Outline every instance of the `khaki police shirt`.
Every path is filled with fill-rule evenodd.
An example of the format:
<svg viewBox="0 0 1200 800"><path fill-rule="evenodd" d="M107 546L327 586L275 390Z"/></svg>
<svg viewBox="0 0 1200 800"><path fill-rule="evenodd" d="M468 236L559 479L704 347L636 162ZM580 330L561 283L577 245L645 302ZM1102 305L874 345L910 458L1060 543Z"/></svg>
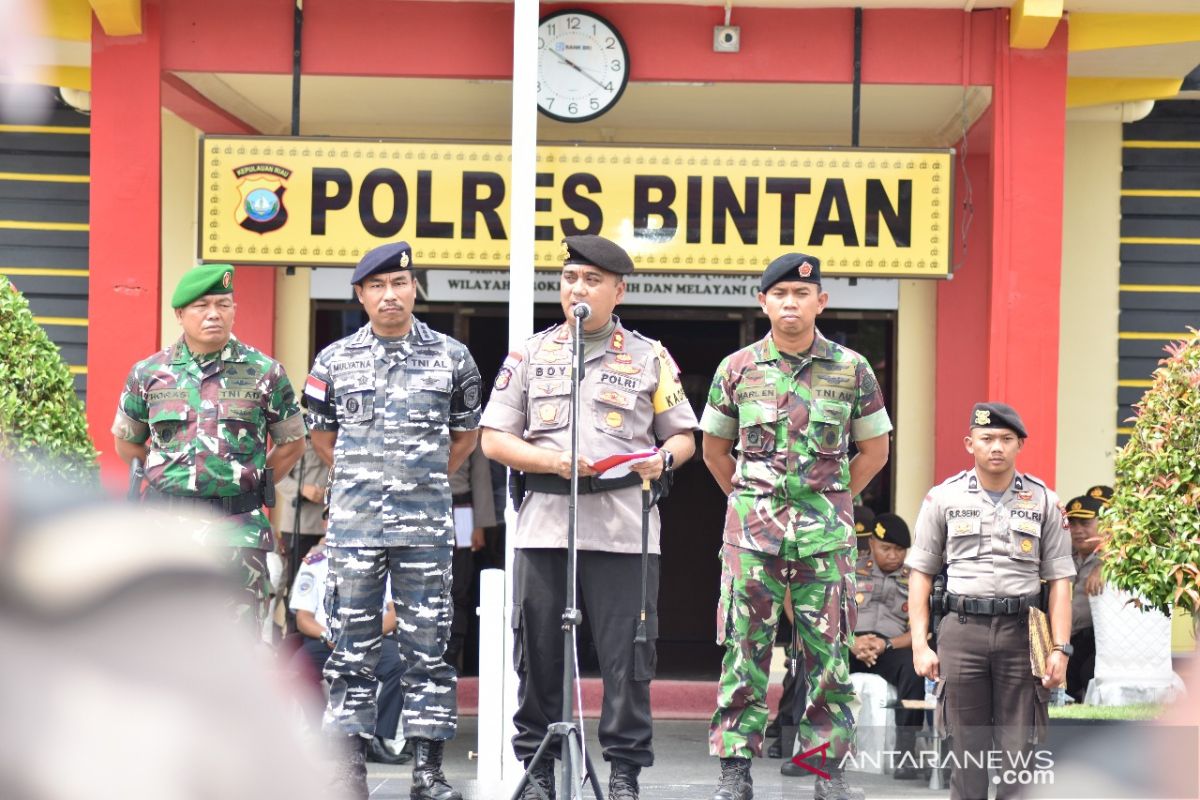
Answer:
<svg viewBox="0 0 1200 800"><path fill-rule="evenodd" d="M859 558L856 571L857 584L855 598L858 608L856 633L874 632L886 638L894 638L908 630L908 587L910 568L903 566L889 573L884 573L867 552Z"/></svg>
<svg viewBox="0 0 1200 800"><path fill-rule="evenodd" d="M979 597L1007 597L1029 595L1039 590L1040 582L1075 576L1070 537L1055 494L1036 478L1018 473L997 503L981 488L975 470L963 471L931 490L923 502L905 565L929 575L938 575L944 563L947 568L947 593Z"/></svg>
<svg viewBox="0 0 1200 800"><path fill-rule="evenodd" d="M1072 636L1082 630L1093 626L1089 597L1086 591L1085 586L1087 579L1100 565L1100 557L1096 551L1081 560L1077 556L1073 556L1077 572L1073 587L1072 604Z"/></svg>
<svg viewBox="0 0 1200 800"><path fill-rule="evenodd" d="M653 447L676 434L693 432L698 426L697 419L681 387L676 366L663 345L623 327L618 320L607 346L585 357L585 373L581 385L579 439L580 454L594 461L615 454L635 452ZM527 340L521 350L509 354L499 372L481 421L482 426L517 435L535 446L570 451L570 405L573 331L562 323ZM578 549L626 553L641 552L641 486L578 496ZM529 491L519 512L515 544L517 548L565 548L569 496ZM660 523L656 507L650 511L648 552L660 553Z"/></svg>

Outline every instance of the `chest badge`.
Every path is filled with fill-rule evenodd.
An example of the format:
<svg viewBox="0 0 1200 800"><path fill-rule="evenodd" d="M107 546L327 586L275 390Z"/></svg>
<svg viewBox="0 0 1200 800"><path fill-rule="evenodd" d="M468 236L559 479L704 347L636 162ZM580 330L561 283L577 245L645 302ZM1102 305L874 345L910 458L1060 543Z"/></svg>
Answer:
<svg viewBox="0 0 1200 800"><path fill-rule="evenodd" d="M360 406L360 402L357 398L352 396L346 400L346 408L348 413L353 414L358 413Z"/></svg>
<svg viewBox="0 0 1200 800"><path fill-rule="evenodd" d="M627 375L636 375L642 372L641 367L630 365L632 364L623 363L619 362L610 362L605 365L608 369Z"/></svg>
<svg viewBox="0 0 1200 800"><path fill-rule="evenodd" d="M1020 548L1024 553L1028 553L1032 551L1033 547L1032 541L1029 539L1023 539L1020 544Z"/></svg>
<svg viewBox="0 0 1200 800"><path fill-rule="evenodd" d="M631 364L633 360L632 354L625 353L618 353L614 355L614 359L617 363L626 364Z"/></svg>
<svg viewBox="0 0 1200 800"><path fill-rule="evenodd" d="M543 423L551 423L556 420L558 413L557 407L554 405L548 404L542 406L539 411L539 417Z"/></svg>
<svg viewBox="0 0 1200 800"><path fill-rule="evenodd" d="M620 428L624 421L624 417L621 413L614 411L610 411L605 416L605 424L612 428Z"/></svg>

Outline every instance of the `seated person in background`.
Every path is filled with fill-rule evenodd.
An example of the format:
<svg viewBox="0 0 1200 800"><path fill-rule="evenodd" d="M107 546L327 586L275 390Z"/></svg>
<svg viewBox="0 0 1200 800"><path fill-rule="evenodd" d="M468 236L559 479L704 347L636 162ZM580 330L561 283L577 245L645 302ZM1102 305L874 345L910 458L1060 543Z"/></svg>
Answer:
<svg viewBox="0 0 1200 800"><path fill-rule="evenodd" d="M1085 494L1071 500L1067 505L1066 516L1072 541L1073 557L1077 572L1073 585L1072 604L1072 627L1070 641L1074 651L1067 665L1066 692L1077 702L1082 703L1095 669L1096 648L1089 596L1098 595L1103 591L1100 556L1097 549L1101 539L1098 529L1098 514L1112 496L1112 488L1105 486L1093 486Z"/></svg>
<svg viewBox="0 0 1200 800"><path fill-rule="evenodd" d="M292 666L295 672L315 678L314 685L319 686L324 666L335 644L329 632L325 596L329 565L323 538L303 560L290 596L290 609L295 612L297 629L303 637L303 642L293 657ZM383 621L383 638L380 658L375 672L380 685L375 733L367 748L367 761L391 764L404 764L412 759L411 749L407 741L400 752L395 752L388 743L396 738L403 703L402 666L397 641L390 635L397 627L395 608L391 600L387 600ZM319 692L320 704L311 706L315 711L324 707L324 694ZM315 727L320 728L319 714L313 722ZM391 597L389 588L384 597Z"/></svg>
<svg viewBox="0 0 1200 800"><path fill-rule="evenodd" d="M850 673L865 672L881 676L896 688L900 699L923 700L925 695L924 680L915 672L908 626L908 578L910 570L903 565L911 541L908 526L898 515L887 513L878 515L869 535L870 552L858 560L856 596L858 613L855 637L851 646ZM922 725L924 712L919 709L906 709L898 705L894 710L897 729L896 751L916 755L915 738ZM893 775L898 779L914 779L922 777L915 760L900 757Z"/></svg>
<svg viewBox="0 0 1200 800"><path fill-rule="evenodd" d="M794 729L796 722L797 683L793 672L789 669L785 672L776 715L765 730L765 737L771 740L765 752L768 758L783 758L784 729ZM864 506L857 505L853 508L858 555L869 553L869 539L875 524L875 512ZM786 624L781 620L776 642L784 641L786 663L790 665L793 657L794 643L794 630L792 618L792 609L789 595L782 606L786 615ZM794 743L790 741L786 743L790 753ZM802 705L798 712L803 711Z"/></svg>

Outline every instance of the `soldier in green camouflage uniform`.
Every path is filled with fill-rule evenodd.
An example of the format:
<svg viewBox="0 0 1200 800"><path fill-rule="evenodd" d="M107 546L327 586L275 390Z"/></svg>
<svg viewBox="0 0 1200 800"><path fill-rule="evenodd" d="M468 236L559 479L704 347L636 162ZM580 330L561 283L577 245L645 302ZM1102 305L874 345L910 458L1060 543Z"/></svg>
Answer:
<svg viewBox="0 0 1200 800"><path fill-rule="evenodd" d="M748 800L752 795L749 758L761 754L768 709L765 702L771 652L786 590L790 589L796 627L801 697L807 695L807 707L797 723L800 752L818 749L811 761L818 772L816 798L850 798L839 766L853 735L852 693L848 665L848 641L854 629L853 585L855 556L852 499L887 462L891 425L876 378L864 357L823 337L814 325L829 296L821 290L818 259L794 252L773 260L760 279L759 303L771 321L771 332L763 339L727 357L717 368L701 423L705 463L729 498L721 557L723 567L716 641L726 647L716 709L710 727L710 753L721 758L722 776L713 800ZM859 454L848 459L848 442L854 440Z"/></svg>
<svg viewBox="0 0 1200 800"><path fill-rule="evenodd" d="M297 398L281 364L234 337L233 266L216 264L200 266L184 274L171 300L184 334L174 344L135 364L127 379L112 428L116 452L128 463L137 458L143 462L148 486L147 500L169 505L173 510L205 513L216 520L200 530L204 544L226 548L230 562L239 570L245 592L232 601L235 618L262 623L267 595L266 552L273 547L270 523L262 510L264 469L271 467L277 480L283 477L303 452L306 427ZM268 432L275 446L267 450Z"/></svg>

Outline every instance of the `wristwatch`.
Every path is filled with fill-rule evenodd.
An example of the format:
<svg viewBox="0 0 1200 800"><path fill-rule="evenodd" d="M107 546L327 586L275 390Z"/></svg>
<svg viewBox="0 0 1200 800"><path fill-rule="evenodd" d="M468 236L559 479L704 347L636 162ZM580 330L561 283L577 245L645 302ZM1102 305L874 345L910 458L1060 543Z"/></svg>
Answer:
<svg viewBox="0 0 1200 800"><path fill-rule="evenodd" d="M887 638L885 641L885 651L889 651L893 650L894 646L891 638Z"/></svg>
<svg viewBox="0 0 1200 800"><path fill-rule="evenodd" d="M663 468L666 473L674 469L674 454L668 449L664 448L660 448L659 451L663 461Z"/></svg>
<svg viewBox="0 0 1200 800"><path fill-rule="evenodd" d="M1064 644L1055 644L1052 649L1063 653L1069 658L1073 655L1074 649L1072 645L1069 642Z"/></svg>

